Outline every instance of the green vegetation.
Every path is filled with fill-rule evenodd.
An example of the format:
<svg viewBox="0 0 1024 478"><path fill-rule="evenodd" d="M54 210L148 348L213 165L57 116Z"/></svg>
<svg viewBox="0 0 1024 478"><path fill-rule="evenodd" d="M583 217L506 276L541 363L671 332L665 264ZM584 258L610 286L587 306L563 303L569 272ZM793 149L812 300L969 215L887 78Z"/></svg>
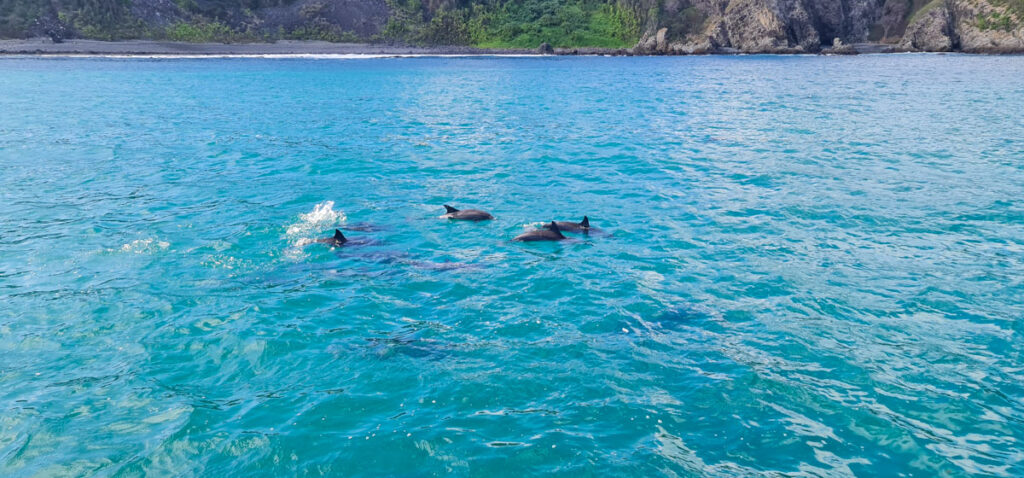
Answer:
<svg viewBox="0 0 1024 478"><path fill-rule="evenodd" d="M338 43L357 43L366 41L369 39L362 38L351 32L346 31L337 25L331 24L325 21L319 20L296 28L287 32L281 31L275 37L292 40L305 40L322 41Z"/></svg>
<svg viewBox="0 0 1024 478"><path fill-rule="evenodd" d="M1024 0L989 0L995 6L1004 8L1008 14L1012 14L1017 22L1024 20Z"/></svg>
<svg viewBox="0 0 1024 478"><path fill-rule="evenodd" d="M28 31L36 19L44 15L48 12L48 6L43 4L43 2L35 2L23 0L0 0L0 37L17 37L23 35L23 32Z"/></svg>
<svg viewBox="0 0 1024 478"><path fill-rule="evenodd" d="M996 12L994 13L984 14L977 16L977 25L980 30L993 30L1012 31L1017 25L1017 23L1013 17L1009 15Z"/></svg>
<svg viewBox="0 0 1024 478"><path fill-rule="evenodd" d="M243 36L228 26L222 23L214 21L195 24L181 22L173 25L167 28L165 33L166 39L175 41L192 42L222 42L226 43L235 42L243 39Z"/></svg>
<svg viewBox="0 0 1024 478"><path fill-rule="evenodd" d="M459 8L441 9L428 18L428 12L419 0L392 0L390 4L395 13L382 34L387 40L421 44L465 44L491 48L534 48L545 42L557 47L572 47L585 46L615 48L630 46L636 43L640 29L639 20L633 12L613 2L597 0L532 0L477 3Z"/></svg>
<svg viewBox="0 0 1024 478"><path fill-rule="evenodd" d="M68 37L114 40L144 38L194 42L236 42L287 39L339 42L386 41L422 45L472 45L484 47L534 48L545 42L557 47L597 47L616 48L632 46L638 40L641 28L638 15L619 0L387 0L391 14L380 35L360 37L336 24L336 7L326 0L174 0L170 4L153 0L0 0L0 37L15 38L48 34L56 40ZM281 26L267 26L264 15L270 7L287 7L301 1L298 11L290 10L293 19ZM680 16L681 28L688 30L705 21L693 8L691 14ZM280 15L284 8L273 14Z"/></svg>
<svg viewBox="0 0 1024 478"><path fill-rule="evenodd" d="M614 48L630 46L639 39L639 21L634 13L613 3L579 1L575 2L561 2L553 0L527 0L520 2L509 2L479 13L471 20L471 24L478 28L473 31L472 43L485 47L505 47L534 48L545 42L557 47L588 46Z"/></svg>
<svg viewBox="0 0 1024 478"><path fill-rule="evenodd" d="M69 29L77 30L81 36L106 40L124 37L135 37L144 35L148 32L143 22L129 15L131 0L64 0L59 4L63 7L58 10L55 2L32 0L0 0L0 37L19 37L28 32L39 34L49 34L55 37L62 36L54 30L65 32Z"/></svg>
<svg viewBox="0 0 1024 478"><path fill-rule="evenodd" d="M1024 19L1024 0L990 0L993 5L1002 8L1003 12L993 12L979 15L977 19L977 24L980 30L1000 30L1009 32L1020 28Z"/></svg>

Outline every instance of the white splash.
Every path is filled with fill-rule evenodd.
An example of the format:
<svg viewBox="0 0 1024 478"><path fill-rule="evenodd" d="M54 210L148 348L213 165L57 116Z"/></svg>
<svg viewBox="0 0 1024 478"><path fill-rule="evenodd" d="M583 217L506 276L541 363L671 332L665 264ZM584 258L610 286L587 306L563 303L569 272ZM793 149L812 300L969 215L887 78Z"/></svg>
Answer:
<svg viewBox="0 0 1024 478"><path fill-rule="evenodd" d="M122 245L120 249L121 252L143 254L154 253L168 248L170 244L164 241L159 241L152 239L140 239Z"/></svg>
<svg viewBox="0 0 1024 478"><path fill-rule="evenodd" d="M302 247L315 241L315 236L344 223L348 219L342 210L334 210L334 201L325 201L316 205L310 213L299 214L299 221L287 227L286 234L290 245L285 251L286 258L299 259L304 256Z"/></svg>

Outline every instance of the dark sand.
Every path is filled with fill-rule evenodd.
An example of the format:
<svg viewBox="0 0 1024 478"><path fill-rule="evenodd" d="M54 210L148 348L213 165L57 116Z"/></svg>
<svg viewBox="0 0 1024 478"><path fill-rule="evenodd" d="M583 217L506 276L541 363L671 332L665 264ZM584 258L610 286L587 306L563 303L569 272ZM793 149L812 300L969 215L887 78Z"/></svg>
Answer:
<svg viewBox="0 0 1024 478"><path fill-rule="evenodd" d="M178 56L249 56L272 55L372 55L393 56L416 55L537 55L538 51L530 49L485 49L462 46L421 47L377 44L337 43L314 41L294 41L284 40L271 43L198 43L140 40L110 42L93 40L68 40L56 44L46 37L32 39L0 40L0 55L91 55L104 56L108 55L143 56L157 55ZM596 48L557 48L553 52L558 55L632 55L632 50ZM893 46L873 43L858 43L850 46L855 53L884 53L894 51ZM723 48L713 53L720 54L738 54L737 50ZM821 53L830 54L830 49L826 48Z"/></svg>
<svg viewBox="0 0 1024 478"><path fill-rule="evenodd" d="M21 40L0 40L0 54L15 55L207 55L215 56L226 55L426 55L499 54L535 54L534 50L493 50L468 47L436 47L428 48L372 44L334 43L314 41L280 41L273 43L240 43L232 44L210 43L195 43L139 40L111 42L90 40L68 40L57 44L47 39L25 39Z"/></svg>

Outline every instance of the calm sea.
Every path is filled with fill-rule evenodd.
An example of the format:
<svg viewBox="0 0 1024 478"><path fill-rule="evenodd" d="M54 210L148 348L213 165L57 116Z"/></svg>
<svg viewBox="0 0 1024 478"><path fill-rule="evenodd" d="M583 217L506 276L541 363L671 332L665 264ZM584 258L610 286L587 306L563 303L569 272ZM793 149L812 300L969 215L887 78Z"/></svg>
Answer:
<svg viewBox="0 0 1024 478"><path fill-rule="evenodd" d="M871 55L855 57L256 59L0 59L0 476L525 476L1022 476L1024 464L1024 58L947 55ZM579 221L585 214L599 230L563 243L515 244L509 239L550 219ZM497 220L468 224L439 219L445 205L488 210ZM337 228L359 244L333 249L311 242Z"/></svg>

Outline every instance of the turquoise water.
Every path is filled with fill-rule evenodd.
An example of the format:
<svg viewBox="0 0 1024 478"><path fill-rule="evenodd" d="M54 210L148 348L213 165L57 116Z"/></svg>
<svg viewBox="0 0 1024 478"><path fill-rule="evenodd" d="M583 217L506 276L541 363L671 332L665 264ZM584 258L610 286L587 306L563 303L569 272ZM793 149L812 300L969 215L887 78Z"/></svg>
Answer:
<svg viewBox="0 0 1024 478"><path fill-rule="evenodd" d="M395 476L556 474L566 476L1022 476L1024 463L1024 57L893 55L850 57L532 58L438 58L337 60L155 60L6 58L0 67L0 476ZM563 243L520 244L509 239L544 220L579 220L585 213L602 232ZM444 204L489 210L497 220L478 224L440 220ZM310 242L337 227L364 244L332 250Z"/></svg>

